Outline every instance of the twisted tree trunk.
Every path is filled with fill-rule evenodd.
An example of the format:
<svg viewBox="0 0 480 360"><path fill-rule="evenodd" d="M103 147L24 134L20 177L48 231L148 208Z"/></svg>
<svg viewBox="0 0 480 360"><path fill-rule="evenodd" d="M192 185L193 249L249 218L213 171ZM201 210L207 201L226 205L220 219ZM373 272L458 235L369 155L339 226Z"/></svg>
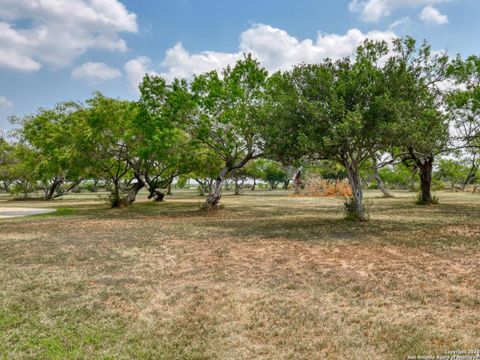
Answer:
<svg viewBox="0 0 480 360"><path fill-rule="evenodd" d="M433 168L434 156L433 154L418 156L417 155L412 147L409 147L408 150L411 157L420 173L420 184L421 190L420 201L425 204L429 204L433 203L433 199L431 193L432 174Z"/></svg>
<svg viewBox="0 0 480 360"><path fill-rule="evenodd" d="M374 168L374 176L377 182L377 185L383 194L385 198L392 198L393 196L386 188L384 183L379 174L378 168L376 165Z"/></svg>
<svg viewBox="0 0 480 360"><path fill-rule="evenodd" d="M226 177L232 170L239 169L246 165L249 161L259 156L259 155L254 156L253 152L249 152L241 161L232 165L232 162L227 162L227 164L221 171L216 179L214 184L213 191L209 195L206 200L202 207L205 210L213 210L218 208L218 205L222 196L222 187L224 183Z"/></svg>
<svg viewBox="0 0 480 360"><path fill-rule="evenodd" d="M240 195L240 183L239 181L235 181L235 190L234 194L236 195Z"/></svg>
<svg viewBox="0 0 480 360"><path fill-rule="evenodd" d="M94 179L93 181L92 192L97 192L98 190L98 185L99 181L98 179Z"/></svg>
<svg viewBox="0 0 480 360"><path fill-rule="evenodd" d="M138 178L137 177L137 182L133 184L132 188L129 191L127 195L126 200L127 205L129 205L136 201L136 198L140 190L145 187L145 183Z"/></svg>
<svg viewBox="0 0 480 360"><path fill-rule="evenodd" d="M151 190L150 188L150 193L148 197L148 199L150 199L154 198L154 201L159 202L163 201L164 197L165 197L165 193L162 192L161 189L156 188L152 188Z"/></svg>
<svg viewBox="0 0 480 360"><path fill-rule="evenodd" d="M476 177L477 170L476 160L476 156L474 156L472 160L472 165L470 168L469 173L466 178L462 185L462 190L464 191L465 189L472 180Z"/></svg>
<svg viewBox="0 0 480 360"><path fill-rule="evenodd" d="M203 206L203 209L208 210L215 209L218 205L222 196L222 189L225 178L227 174L231 171L231 167L224 167L216 179L213 185L213 188L206 201Z"/></svg>
<svg viewBox="0 0 480 360"><path fill-rule="evenodd" d="M113 185L112 194L112 199L111 204L112 208L122 207L120 206L122 206L120 194L120 182L117 178L112 181Z"/></svg>
<svg viewBox="0 0 480 360"><path fill-rule="evenodd" d="M420 171L421 189L421 202L428 204L432 203L431 186L432 179L433 161L433 157L425 160L422 164L418 166Z"/></svg>
<svg viewBox="0 0 480 360"><path fill-rule="evenodd" d="M301 173L301 169L298 169L294 178L294 182L293 180L294 186L294 193L295 195L299 195L300 193L302 182L301 177L302 177Z"/></svg>
<svg viewBox="0 0 480 360"><path fill-rule="evenodd" d="M356 219L360 221L368 221L368 219L363 202L363 192L361 184L361 178L358 165L356 161L350 160L345 157L344 160L344 165L347 171L347 174L350 186L352 187L353 208L348 210L352 212Z"/></svg>
<svg viewBox="0 0 480 360"><path fill-rule="evenodd" d="M55 192L60 185L64 182L64 179L61 177L55 177L50 186L47 192L46 191L45 197L44 199L48 201L53 199L55 194Z"/></svg>
<svg viewBox="0 0 480 360"><path fill-rule="evenodd" d="M213 179L209 179L208 186L208 192L209 196L211 194L213 190L213 186L214 182Z"/></svg>

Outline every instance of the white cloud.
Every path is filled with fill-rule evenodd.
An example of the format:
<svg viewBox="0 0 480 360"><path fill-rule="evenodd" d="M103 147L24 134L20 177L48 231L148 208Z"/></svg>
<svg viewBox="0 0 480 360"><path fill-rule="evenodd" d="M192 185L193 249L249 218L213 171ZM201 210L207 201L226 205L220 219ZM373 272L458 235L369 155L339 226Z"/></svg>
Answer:
<svg viewBox="0 0 480 360"><path fill-rule="evenodd" d="M88 62L74 69L71 74L73 78L93 83L97 83L121 77L121 72L117 69L110 67L104 63Z"/></svg>
<svg viewBox="0 0 480 360"><path fill-rule="evenodd" d="M423 21L428 24L434 24L438 25L447 24L448 22L448 18L447 16L442 14L435 8L431 6L426 6L422 11L419 16L419 18Z"/></svg>
<svg viewBox="0 0 480 360"><path fill-rule="evenodd" d="M3 96L0 96L0 111L4 111L9 109L13 107L14 105L14 103L10 100L7 98Z"/></svg>
<svg viewBox="0 0 480 360"><path fill-rule="evenodd" d="M239 57L239 53L226 53L210 51L205 51L195 54L191 54L183 47L181 43L177 43L173 48L167 50L165 58L161 64L163 68L168 69L162 75L169 79L172 79L176 77L189 77L194 74L198 74L216 69L220 69L236 62Z"/></svg>
<svg viewBox="0 0 480 360"><path fill-rule="evenodd" d="M391 15L396 10L400 8L409 7L411 8L430 5L451 0L352 0L349 4L349 11L361 12L363 20L367 22L375 22L379 20L383 17Z"/></svg>
<svg viewBox="0 0 480 360"><path fill-rule="evenodd" d="M78 56L90 49L102 49L112 51L124 51L128 49L126 42L119 36L123 32L138 32L135 14L129 12L124 5L117 0L0 0L0 66L15 70L26 71L34 71L40 69L44 63L54 67L61 67L69 64Z"/></svg>
<svg viewBox="0 0 480 360"><path fill-rule="evenodd" d="M410 17L406 16L405 17L401 17L401 18L391 23L388 28L389 30L393 30L398 27L402 26L409 23L411 21Z"/></svg>
<svg viewBox="0 0 480 360"><path fill-rule="evenodd" d="M132 88L136 92L138 92L138 85L139 85L146 73L153 74L157 74L152 70L150 69L151 65L151 61L148 57L142 56L129 61L124 65L124 69L126 73L129 82Z"/></svg>
<svg viewBox="0 0 480 360"><path fill-rule="evenodd" d="M302 62L309 63L319 62L328 57L335 59L352 55L356 47L366 39L384 40L388 41L397 36L391 31L375 31L364 33L356 29L351 29L344 35L319 33L315 40L310 39L300 40L292 36L285 31L268 25L257 24L240 34L239 52L230 53L209 51L204 51L197 53L190 53L179 43L167 51L164 60L160 63L163 70L160 74L170 80L176 77L186 77L212 70L219 70L230 64L234 64L245 53L251 53L265 67L270 71L283 70L289 69L294 65ZM146 72L152 72L149 58L138 58L126 63L125 68L131 85L136 87Z"/></svg>

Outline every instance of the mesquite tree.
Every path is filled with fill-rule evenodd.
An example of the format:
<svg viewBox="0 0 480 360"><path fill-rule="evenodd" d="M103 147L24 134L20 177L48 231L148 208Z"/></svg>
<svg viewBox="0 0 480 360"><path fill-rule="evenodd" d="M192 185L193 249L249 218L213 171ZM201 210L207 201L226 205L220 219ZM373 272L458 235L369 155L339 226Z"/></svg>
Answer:
<svg viewBox="0 0 480 360"><path fill-rule="evenodd" d="M459 140L461 145L466 148L478 151L480 148L480 56L471 56L464 60L459 57L449 66L448 73L451 75L457 86L448 96L448 102L450 113L455 123L457 130L455 140Z"/></svg>
<svg viewBox="0 0 480 360"><path fill-rule="evenodd" d="M194 110L185 120L183 125L186 131L195 139L211 149L223 163L223 168L217 176L214 184L212 193L208 196L204 205L205 210L217 207L222 195L222 187L227 176L234 170L242 168L250 161L261 156L262 140L258 132L259 107L262 101L265 82L267 78L267 71L260 67L259 63L250 56L246 56L232 67L227 67L220 75L215 71L201 75L195 77L190 86L190 90L196 106Z"/></svg>
<svg viewBox="0 0 480 360"><path fill-rule="evenodd" d="M5 192L9 192L11 184L15 181L12 173L11 168L14 164L15 160L13 154L14 146L7 141L4 137L2 133L0 133L0 181L2 182L2 186Z"/></svg>
<svg viewBox="0 0 480 360"><path fill-rule="evenodd" d="M82 177L82 170L86 162L85 153L76 140L80 135L77 124L78 116L81 106L74 102L59 103L54 109L39 109L37 113L20 118L11 118L12 123L22 125L16 133L20 141L30 148L35 154L30 163L32 176L34 173L36 178L42 183L45 193L44 200L49 200L67 193L73 189L80 181ZM61 190L61 185L68 181L72 182L65 190Z"/></svg>
<svg viewBox="0 0 480 360"><path fill-rule="evenodd" d="M199 164L198 160L202 157L201 146L185 131L181 125L187 114L190 114L195 105L189 92L186 81L175 80L172 84L167 84L166 80L159 76L147 74L140 85L141 97L139 103L140 113L134 120L132 131L136 140L134 151L128 161L131 165L137 180L134 189L146 187L150 194L149 198L153 197L157 200L163 199L164 194L160 189L169 188L174 178L189 173L198 168Z"/></svg>
<svg viewBox="0 0 480 360"><path fill-rule="evenodd" d="M269 91L270 100L266 107L266 124L263 128L263 133L266 139L266 151L282 160L287 157L300 159L305 156L315 159L335 160L345 167L353 193L352 204L353 215L360 220L368 220L364 206L360 170L363 163L370 160L372 155L383 148L387 140L385 130L394 117L391 100L385 90L386 85L382 67L378 65L381 57L387 54L387 44L383 42L368 42L358 48L355 61L347 58L334 62L327 60L320 64L298 66L288 73L277 74L273 77Z"/></svg>
<svg viewBox="0 0 480 360"><path fill-rule="evenodd" d="M391 138L391 143L401 149L404 163L419 171L421 190L420 202L427 204L432 203L431 187L433 166L436 156L445 151L448 144L448 116L441 110L444 98L440 84L446 79L446 70L449 58L445 55L433 55L430 46L424 42L418 49L415 40L411 38L394 40L393 56L390 57L385 66L385 70L390 96L395 99L396 121L390 128Z"/></svg>
<svg viewBox="0 0 480 360"><path fill-rule="evenodd" d="M218 174L223 168L223 163L209 147L203 145L197 147L191 155L191 157L195 163L187 177L194 179L198 183L199 195L203 196L205 194L209 195L212 193L215 180Z"/></svg>
<svg viewBox="0 0 480 360"><path fill-rule="evenodd" d="M111 182L113 186L111 194L111 203L112 207L118 207L127 204L124 194L125 190L122 185L122 181L132 169L127 160L130 156L136 139L131 134L128 129L133 120L138 115L138 108L135 104L128 101L109 98L98 93L92 98L87 101L87 106L82 113L82 122L77 123L82 130L82 137L78 140L83 148L89 159L89 165L93 168L105 179Z"/></svg>
<svg viewBox="0 0 480 360"><path fill-rule="evenodd" d="M464 188L475 179L479 168L480 148L480 56L471 56L464 60L459 57L452 63L448 69L457 86L448 96L448 109L455 126L454 145L463 151L469 163L469 173L462 186Z"/></svg>
<svg viewBox="0 0 480 360"><path fill-rule="evenodd" d="M175 80L168 86L164 80L157 76L147 76L141 87L142 101L152 114L167 113L170 119L175 123L175 127L187 133L192 143L207 147L223 163L222 168L215 180L212 191L207 198L204 209L216 208L222 196L222 187L226 178L233 170L241 168L251 160L261 156L261 138L258 134L258 109L262 100L264 86L268 73L250 56L246 56L232 67L225 68L220 75L215 71L196 76L189 84L186 80Z"/></svg>
<svg viewBox="0 0 480 360"><path fill-rule="evenodd" d="M131 137L135 139L132 145L132 151L128 153L126 160L131 167L136 181L131 188L127 197L129 203L134 201L140 189L146 188L149 193L149 198L154 198L158 201L162 200L164 196L162 189L168 188L175 178L190 171L193 165L192 155L194 148L188 136L182 129L175 127L168 99L169 89L162 78L152 79L147 76L141 86L144 95L138 105L139 110L137 116L133 117L129 132ZM151 95L155 94L155 102L153 107L148 98L147 93Z"/></svg>

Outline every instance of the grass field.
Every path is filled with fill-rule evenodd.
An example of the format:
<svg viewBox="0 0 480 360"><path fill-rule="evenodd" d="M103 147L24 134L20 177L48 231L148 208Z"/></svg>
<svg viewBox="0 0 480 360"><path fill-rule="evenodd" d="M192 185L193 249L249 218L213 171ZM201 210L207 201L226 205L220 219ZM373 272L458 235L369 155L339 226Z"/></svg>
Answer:
<svg viewBox="0 0 480 360"><path fill-rule="evenodd" d="M397 192L395 199L381 199L378 192L368 192L371 220L368 224L344 221L342 199L291 198L286 192L245 192L240 196L225 195L223 199L224 209L211 214L198 211L203 199L193 193L178 191L163 203L138 202L132 208L110 210L104 201L82 194L49 203L28 201L16 202L0 196L0 206L56 207L57 213L30 217L0 220L0 358L11 359L372 359L405 359L407 355L436 354L456 349L480 349L480 195L459 193L439 193L441 204L432 207L414 205L414 194Z"/></svg>

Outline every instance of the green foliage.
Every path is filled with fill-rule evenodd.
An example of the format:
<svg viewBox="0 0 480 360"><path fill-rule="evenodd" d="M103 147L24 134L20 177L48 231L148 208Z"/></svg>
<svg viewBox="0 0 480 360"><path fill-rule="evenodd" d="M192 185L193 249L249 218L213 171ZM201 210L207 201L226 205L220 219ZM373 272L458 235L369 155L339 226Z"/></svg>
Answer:
<svg viewBox="0 0 480 360"><path fill-rule="evenodd" d="M176 184L175 182L175 187L178 189L187 189L189 186L189 180L188 178L184 176L180 176L177 180Z"/></svg>
<svg viewBox="0 0 480 360"><path fill-rule="evenodd" d="M264 170L268 160L264 159L255 159L247 164L244 168L244 170L246 174L249 178L257 180L260 179L264 179L265 177Z"/></svg>
<svg viewBox="0 0 480 360"><path fill-rule="evenodd" d="M217 177L223 166L222 160L215 154L215 152L205 145L197 144L195 151L191 153L191 157L194 162L190 172L189 171L188 176L198 181L207 180L213 179Z"/></svg>
<svg viewBox="0 0 480 360"><path fill-rule="evenodd" d="M394 40L394 56L390 57L385 67L385 75L387 79L390 96L395 99L394 106L397 116L389 128L391 138L390 143L403 149L410 149L419 157L435 155L442 152L448 144L448 119L441 110L443 99L439 83L446 79L447 56L442 54L433 55L429 44L425 43L418 47L414 38L408 38Z"/></svg>
<svg viewBox="0 0 480 360"><path fill-rule="evenodd" d="M364 162L368 161L372 154L385 149L389 141L386 129L396 118L393 99L389 95L384 71L378 64L379 60L388 53L386 42L367 42L358 48L356 60L344 59L334 62L327 60L319 64L296 66L291 72L274 74L269 83L268 91L269 99L264 110L265 121L262 130L265 140L265 150L268 155L276 159L287 162L305 157L335 161L344 166L356 195L355 202L362 202L361 184L359 171ZM356 210L361 209L362 205L357 203Z"/></svg>
<svg viewBox="0 0 480 360"><path fill-rule="evenodd" d="M16 133L17 139L32 151L35 155L22 159L28 163L24 165L30 168L31 177L40 182L45 190L46 199L54 193L64 181L77 181L82 175L87 159L83 150L78 141L80 135L77 124L81 106L74 102L64 102L51 109L40 109L34 114L19 118L11 118L12 123L22 126Z"/></svg>
<svg viewBox="0 0 480 360"><path fill-rule="evenodd" d="M456 84L457 88L448 94L448 103L451 118L454 120L458 133L457 137L464 145L468 147L476 153L478 153L480 146L480 56L470 56L464 60L459 56L451 64L448 69L449 74Z"/></svg>
<svg viewBox="0 0 480 360"><path fill-rule="evenodd" d="M12 169L15 163L14 151L14 145L10 144L0 133L0 181L2 181L6 190L13 181L14 183L15 177L13 173Z"/></svg>
<svg viewBox="0 0 480 360"><path fill-rule="evenodd" d="M258 62L249 55L237 62L233 68L229 67L223 70L221 77L216 71L196 76L190 86L191 94L196 106L194 111L184 122L185 129L200 142L212 149L224 162L227 166L231 166L240 161L248 154L252 155L258 152L261 142L257 129L258 125L258 103L262 101L264 85L267 77L267 71L260 67Z"/></svg>
<svg viewBox="0 0 480 360"><path fill-rule="evenodd" d="M410 188L412 181L412 177L413 175L411 169L401 163L394 166L387 166L379 169L379 174L383 181L390 187L400 189L406 189Z"/></svg>
<svg viewBox="0 0 480 360"><path fill-rule="evenodd" d="M283 182L287 179L287 175L285 171L279 163L272 161L265 161L262 171L263 172L262 177L263 180L270 184L270 189L276 189L279 183Z"/></svg>
<svg viewBox="0 0 480 360"><path fill-rule="evenodd" d="M440 159L438 166L438 170L436 176L439 180L449 182L453 188L457 184L461 184L467 180L470 172L470 168L458 161L453 159Z"/></svg>
<svg viewBox="0 0 480 360"><path fill-rule="evenodd" d="M35 191L36 179L36 173L32 171L31 165L34 161L36 154L31 150L32 149L19 142L9 146L8 160L3 168L3 170L8 178L12 181L13 185L10 187L10 191L14 194L22 194L26 198L30 192Z"/></svg>
<svg viewBox="0 0 480 360"><path fill-rule="evenodd" d="M64 102L51 109L40 109L34 114L11 120L20 127L16 133L16 143L12 144L0 137L0 181L25 195L39 188L50 194L62 194L83 179L102 179L109 183L112 205L128 204L143 186L151 191L168 186L176 179L176 186L181 187L192 177L205 189L213 183L216 188L212 205L218 205L224 180L229 178L238 183L248 179L262 179L272 188L293 178L298 170L319 174L326 179L348 179L354 194L351 207L361 219L365 212L362 189L364 179L370 177L377 160L388 154L395 160L402 160L402 164L385 166L376 173L389 187L410 188L418 174L424 199L430 197L430 186L440 190L445 182L462 188L477 181L478 155L480 144L480 58L476 56L450 61L446 55L434 54L427 42L418 46L413 38L394 39L392 47L382 41L366 41L357 49L355 57L335 61L327 59L317 64L301 64L286 72L279 72L270 76L250 54L219 72L213 71L195 76L191 81L176 79L170 83L157 75L146 75L140 87L141 96L138 102L109 98L97 92L84 104ZM456 159L443 159L437 164L433 161L448 150L449 140L464 147L464 151L455 153ZM439 84L450 77L458 87L447 92ZM453 121L459 130L454 138L449 133L449 121Z"/></svg>
<svg viewBox="0 0 480 360"><path fill-rule="evenodd" d="M323 178L328 180L332 180L343 179L347 178L347 174L344 167L338 163L333 161L320 161L309 164L303 168L305 173L318 174Z"/></svg>

